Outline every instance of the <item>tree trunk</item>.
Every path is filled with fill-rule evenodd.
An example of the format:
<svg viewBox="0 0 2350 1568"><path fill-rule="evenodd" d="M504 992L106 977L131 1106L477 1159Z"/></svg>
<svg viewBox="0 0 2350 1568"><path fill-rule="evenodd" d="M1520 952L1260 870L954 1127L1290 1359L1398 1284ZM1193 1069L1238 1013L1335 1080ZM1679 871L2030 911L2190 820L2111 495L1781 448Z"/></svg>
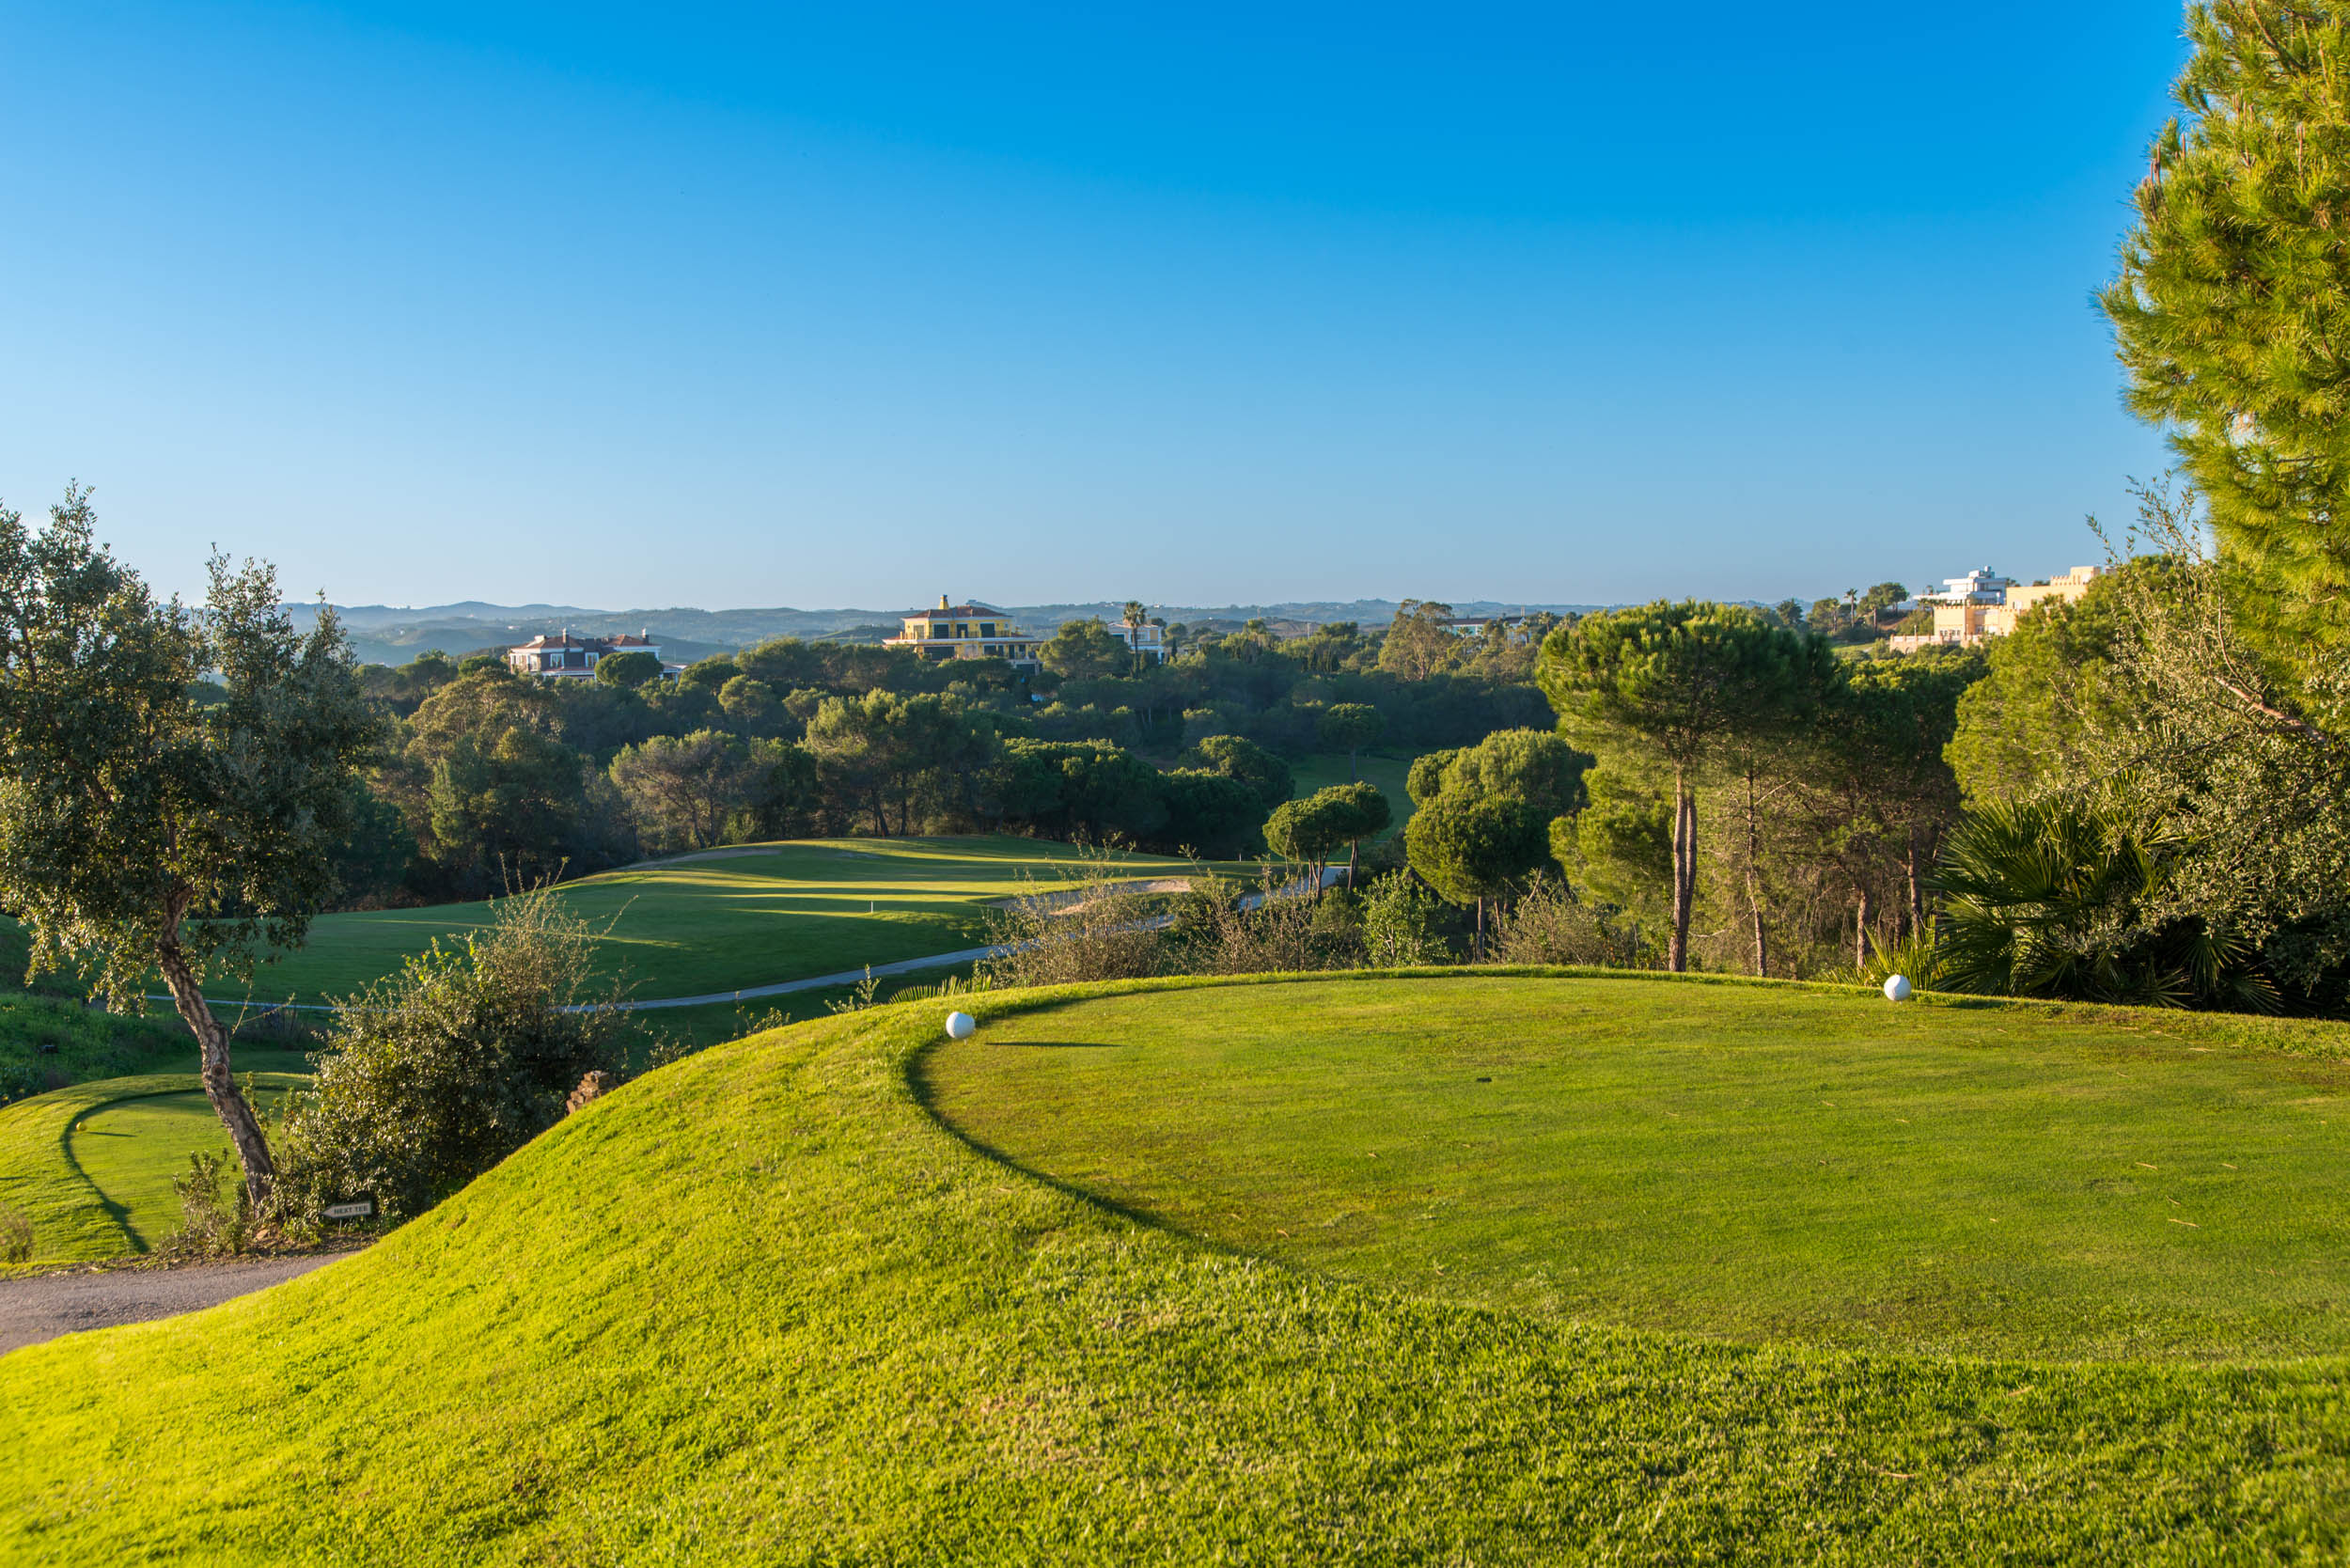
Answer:
<svg viewBox="0 0 2350 1568"><path fill-rule="evenodd" d="M1750 761L1746 769L1746 878L1751 922L1754 972L1760 978L1769 973L1769 953L1766 925L1760 902L1759 874L1759 827L1754 768Z"/></svg>
<svg viewBox="0 0 2350 1568"><path fill-rule="evenodd" d="M1918 824L1913 822L1908 825L1906 860L1907 924L1906 936L1914 936L1922 932L1924 923L1920 866L1920 833Z"/></svg>
<svg viewBox="0 0 2350 1568"><path fill-rule="evenodd" d="M1356 889L1355 874L1358 857L1358 840L1350 839L1349 846L1350 851L1346 883L1351 894Z"/></svg>
<svg viewBox="0 0 2350 1568"><path fill-rule="evenodd" d="M1668 944L1668 969L1676 974L1687 971L1687 944L1693 900L1695 814L1694 799L1684 770L1677 769L1672 852L1672 928Z"/></svg>
<svg viewBox="0 0 2350 1568"><path fill-rule="evenodd" d="M1856 967L1865 967L1868 961L1868 945L1867 940L1872 904L1870 891L1865 886L1858 890L1858 901L1856 926L1855 957Z"/></svg>
<svg viewBox="0 0 2350 1568"><path fill-rule="evenodd" d="M1482 963L1484 955L1484 920L1485 900L1480 894L1476 901L1476 923L1473 943L1473 963Z"/></svg>
<svg viewBox="0 0 2350 1568"><path fill-rule="evenodd" d="M246 1188L257 1209L267 1200L274 1172L274 1161L257 1119L236 1086L230 1066L228 1032L217 1022L201 994L197 980L175 936L158 944L158 964L178 1012L198 1040L200 1052L200 1080L205 1092L231 1139L244 1175Z"/></svg>

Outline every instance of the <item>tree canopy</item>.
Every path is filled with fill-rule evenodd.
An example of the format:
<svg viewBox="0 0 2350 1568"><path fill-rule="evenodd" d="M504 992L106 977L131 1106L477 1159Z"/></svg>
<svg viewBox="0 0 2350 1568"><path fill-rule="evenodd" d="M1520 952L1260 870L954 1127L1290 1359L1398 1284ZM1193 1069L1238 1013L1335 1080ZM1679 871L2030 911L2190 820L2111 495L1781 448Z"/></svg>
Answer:
<svg viewBox="0 0 2350 1568"><path fill-rule="evenodd" d="M2133 408L2166 428L2189 479L2208 501L2209 524L2237 581L2236 608L2283 664L2350 642L2350 530L2342 523L2350 480L2350 367L2336 344L2350 311L2350 256L2342 239L2350 206L2350 10L2331 0L2207 0L2187 10L2188 59L2173 88L2182 112L2155 137L2118 276L2102 297L2115 326Z"/></svg>
<svg viewBox="0 0 2350 1568"><path fill-rule="evenodd" d="M1839 678L1833 651L1825 640L1769 621L1742 606L1693 601L1649 605L1591 616L1552 633L1543 644L1536 678L1559 715L1561 729L1579 745L1606 754L1606 748L1646 750L1674 779L1672 917L1667 963L1674 971L1684 970L1696 878L1696 787L1701 770L1722 759L1728 747L1784 722Z"/></svg>
<svg viewBox="0 0 2350 1568"><path fill-rule="evenodd" d="M229 1134L256 1203L266 1198L274 1167L265 1139L230 1074L229 1041L201 994L208 972L249 975L258 957L302 943L311 916L334 891L334 850L352 825L359 763L380 738L338 621L323 604L306 635L293 628L269 566L212 558L208 602L200 613L156 600L145 583L95 541L87 492L73 488L38 533L0 508L0 901L28 927L33 969L75 964L118 1002L136 997L149 969L158 970L200 1046L202 1085ZM198 702L199 680L217 687L218 700Z"/></svg>

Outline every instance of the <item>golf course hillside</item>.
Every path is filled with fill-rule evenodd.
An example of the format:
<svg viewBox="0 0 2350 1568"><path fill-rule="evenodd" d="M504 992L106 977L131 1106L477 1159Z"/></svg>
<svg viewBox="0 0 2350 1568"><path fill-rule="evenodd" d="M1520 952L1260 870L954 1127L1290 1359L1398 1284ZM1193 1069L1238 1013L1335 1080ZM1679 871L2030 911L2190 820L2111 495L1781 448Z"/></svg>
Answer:
<svg viewBox="0 0 2350 1568"><path fill-rule="evenodd" d="M978 1035L947 1045L935 1001L880 1008L776 1030L681 1059L587 1106L460 1194L367 1251L205 1313L55 1341L0 1357L0 1553L22 1561L682 1562L1034 1561L2240 1562L2336 1560L2350 1535L2350 1416L2343 1407L2340 1028L1928 997L1901 1009L1852 989L1490 970L1339 979L1141 981L972 997Z"/></svg>
<svg viewBox="0 0 2350 1568"><path fill-rule="evenodd" d="M792 841L721 848L562 885L557 897L571 912L596 924L609 969L627 977L639 999L723 993L956 950L981 940L987 904L1089 868L1131 865L1140 876L1186 869L1183 861L1147 855L1093 856L1061 842L1009 837ZM347 996L398 969L404 958L488 925L492 905L478 902L324 916L313 922L306 947L260 968L251 989L256 1000L316 1002ZM235 996L243 988L222 980L207 989L214 996Z"/></svg>

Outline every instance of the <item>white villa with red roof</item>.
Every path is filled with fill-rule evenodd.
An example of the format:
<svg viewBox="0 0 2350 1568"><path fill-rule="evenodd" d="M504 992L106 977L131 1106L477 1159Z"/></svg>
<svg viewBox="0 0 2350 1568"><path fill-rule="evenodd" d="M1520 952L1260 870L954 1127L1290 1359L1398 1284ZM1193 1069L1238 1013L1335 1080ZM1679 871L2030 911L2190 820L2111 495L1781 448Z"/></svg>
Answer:
<svg viewBox="0 0 2350 1568"><path fill-rule="evenodd" d="M519 673L556 679L591 679L601 659L623 653L645 652L660 657L661 646L650 636L649 628L642 635L626 634L606 637L574 635L566 628L559 635L551 637L542 634L528 642L509 649L507 655L509 666Z"/></svg>

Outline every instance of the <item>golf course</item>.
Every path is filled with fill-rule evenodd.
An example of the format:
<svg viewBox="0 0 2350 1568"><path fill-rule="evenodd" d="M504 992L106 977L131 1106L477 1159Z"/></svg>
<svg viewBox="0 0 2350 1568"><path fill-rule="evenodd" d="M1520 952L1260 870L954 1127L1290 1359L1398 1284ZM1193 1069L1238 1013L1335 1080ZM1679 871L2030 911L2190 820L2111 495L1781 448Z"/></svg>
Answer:
<svg viewBox="0 0 2350 1568"><path fill-rule="evenodd" d="M1901 1008L1856 989L1588 973L1480 971L1226 981L1136 981L975 996L976 1038L948 1045L934 1001L802 1023L685 1058L593 1104L374 1248L206 1312L36 1345L0 1359L0 1481L8 1556L28 1560L768 1561L2317 1561L2350 1535L2350 1419L2342 1411L2340 1027L1927 996Z"/></svg>
<svg viewBox="0 0 2350 1568"><path fill-rule="evenodd" d="M727 847L561 884L557 897L570 911L595 925L608 971L626 980L634 997L653 998L721 993L951 951L981 940L987 904L1105 864L1146 875L1182 870L1186 863L1160 855L1091 855L1068 844L1012 836L807 840ZM457 940L489 923L494 905L478 902L323 916L313 921L306 946L259 968L250 991L256 1003L330 1001L356 994L436 941ZM241 996L244 987L223 980L207 987L216 998Z"/></svg>

